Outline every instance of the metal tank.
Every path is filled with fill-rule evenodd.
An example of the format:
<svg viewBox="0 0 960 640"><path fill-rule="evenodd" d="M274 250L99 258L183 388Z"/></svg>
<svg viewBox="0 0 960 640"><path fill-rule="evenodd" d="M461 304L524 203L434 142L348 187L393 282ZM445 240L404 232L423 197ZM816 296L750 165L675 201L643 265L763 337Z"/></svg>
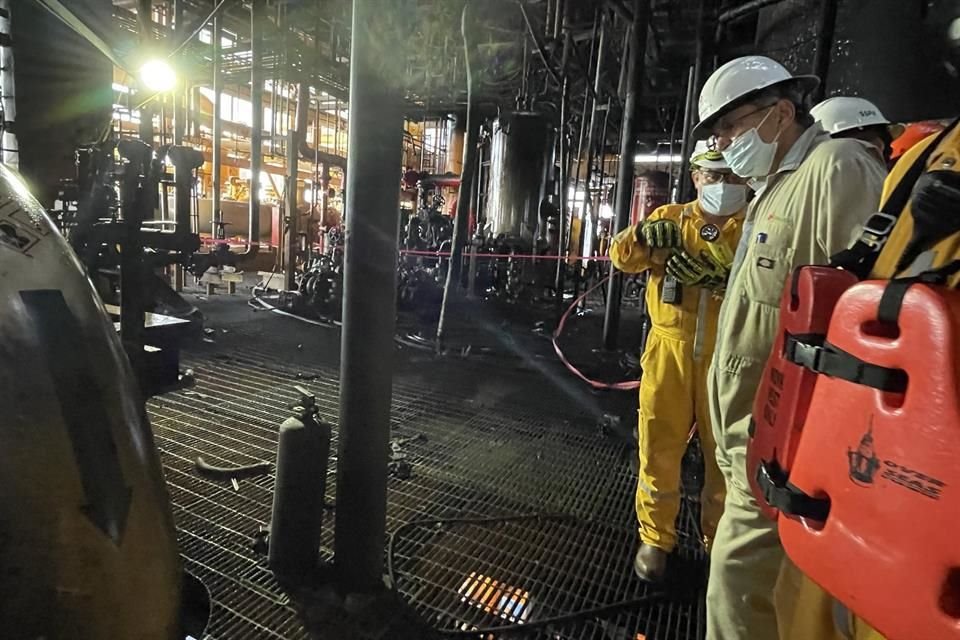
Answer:
<svg viewBox="0 0 960 640"><path fill-rule="evenodd" d="M183 638L179 620L181 577L174 525L160 464L143 403L114 327L76 257L17 174L0 164L0 480L0 636L15 638L133 638L152 640Z"/></svg>
<svg viewBox="0 0 960 640"><path fill-rule="evenodd" d="M485 233L491 237L503 236L527 242L532 241L537 222L540 188L542 179L545 147L547 140L547 125L540 114L525 112L516 112L501 117L494 121L490 155L489 176L485 209Z"/></svg>

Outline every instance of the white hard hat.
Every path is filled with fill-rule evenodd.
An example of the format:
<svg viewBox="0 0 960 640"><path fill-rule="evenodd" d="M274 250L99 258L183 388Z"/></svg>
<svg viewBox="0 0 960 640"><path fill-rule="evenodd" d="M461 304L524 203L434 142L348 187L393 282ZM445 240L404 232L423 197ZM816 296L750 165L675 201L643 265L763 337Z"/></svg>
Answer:
<svg viewBox="0 0 960 640"><path fill-rule="evenodd" d="M695 146L690 158L690 164L700 168L719 171L722 170L729 170L729 166L723 158L722 154L715 150L710 149L707 141L701 140L696 142Z"/></svg>
<svg viewBox="0 0 960 640"><path fill-rule="evenodd" d="M774 60L763 56L744 56L728 62L715 71L706 81L700 94L698 108L700 121L693 130L694 139L704 139L709 137L713 121L733 104L745 97L757 91L787 82L797 82L804 93L808 93L818 86L820 81L816 76L808 75L794 76L782 65Z"/></svg>
<svg viewBox="0 0 960 640"><path fill-rule="evenodd" d="M827 99L813 107L810 112L812 117L821 124L824 129L832 135L859 128L874 126L893 126L876 105L866 99L858 97L842 97L838 96Z"/></svg>

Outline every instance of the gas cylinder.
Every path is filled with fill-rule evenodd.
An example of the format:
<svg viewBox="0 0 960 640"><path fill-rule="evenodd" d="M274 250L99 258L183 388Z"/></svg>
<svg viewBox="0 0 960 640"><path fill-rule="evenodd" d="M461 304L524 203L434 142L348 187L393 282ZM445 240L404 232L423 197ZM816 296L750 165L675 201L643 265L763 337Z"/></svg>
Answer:
<svg viewBox="0 0 960 640"><path fill-rule="evenodd" d="M0 163L0 362L0 408L0 603L0 636L23 638L137 638L147 640L181 639L178 620L181 576L174 524L158 455L133 373L112 323L76 256L19 176Z"/></svg>
<svg viewBox="0 0 960 640"><path fill-rule="evenodd" d="M298 385L299 403L292 408L293 414L280 425L276 464L276 478L273 499L269 549L269 564L279 579L296 579L312 571L317 565L323 516L325 485L331 438L331 426L316 419L317 409L314 395Z"/></svg>

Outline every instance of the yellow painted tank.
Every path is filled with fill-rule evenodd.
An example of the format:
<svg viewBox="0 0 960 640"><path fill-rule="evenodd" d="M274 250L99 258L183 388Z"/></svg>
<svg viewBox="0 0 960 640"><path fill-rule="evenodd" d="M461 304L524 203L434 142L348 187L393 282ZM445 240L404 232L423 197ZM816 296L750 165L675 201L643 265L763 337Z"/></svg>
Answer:
<svg viewBox="0 0 960 640"><path fill-rule="evenodd" d="M75 255L16 173L0 164L0 631L3 638L171 640L184 637L179 629L180 571L174 526L157 451L134 378L114 328Z"/></svg>

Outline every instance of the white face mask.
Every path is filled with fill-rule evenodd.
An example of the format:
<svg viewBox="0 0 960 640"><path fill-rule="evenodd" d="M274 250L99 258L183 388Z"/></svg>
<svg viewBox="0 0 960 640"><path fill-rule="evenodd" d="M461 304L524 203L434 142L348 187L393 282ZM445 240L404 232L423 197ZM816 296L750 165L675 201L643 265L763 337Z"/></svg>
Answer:
<svg viewBox="0 0 960 640"><path fill-rule="evenodd" d="M726 217L734 214L743 209L747 203L747 196L748 186L740 184L728 184L724 182L707 184L702 187L699 202L704 212L717 216Z"/></svg>
<svg viewBox="0 0 960 640"><path fill-rule="evenodd" d="M774 110L771 108L758 125L732 140L729 146L721 152L727 164L737 176L745 178L760 178L769 175L778 144L777 140L780 134L779 129L773 142L765 142L761 137L758 130Z"/></svg>

